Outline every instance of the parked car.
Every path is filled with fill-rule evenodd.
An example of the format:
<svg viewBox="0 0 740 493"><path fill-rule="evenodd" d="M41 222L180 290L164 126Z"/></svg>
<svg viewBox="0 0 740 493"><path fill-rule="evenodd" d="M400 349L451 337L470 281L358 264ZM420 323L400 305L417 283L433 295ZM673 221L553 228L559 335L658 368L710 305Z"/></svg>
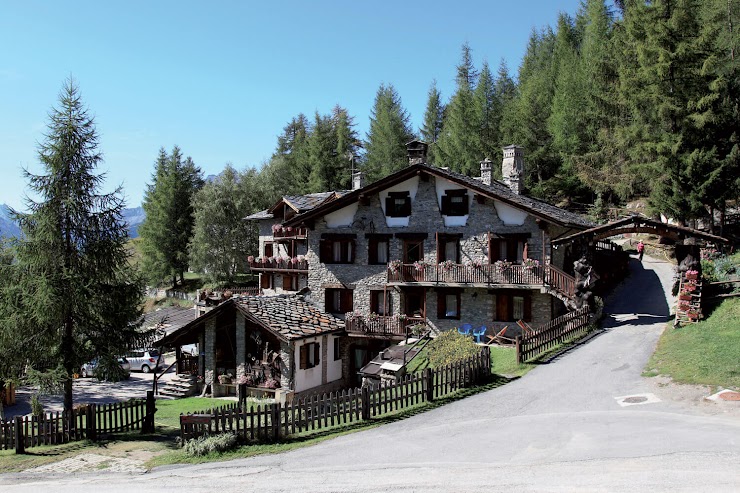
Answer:
<svg viewBox="0 0 740 493"><path fill-rule="evenodd" d="M96 375L96 371L99 365L99 358L95 358L89 362L82 365L80 372L81 377L85 378L94 376ZM129 361L124 357L120 357L117 359L121 368L124 372L125 378L129 378L131 367Z"/></svg>
<svg viewBox="0 0 740 493"><path fill-rule="evenodd" d="M160 357L159 351L155 349L135 349L126 354L126 357L131 365L131 370L140 371L144 373L148 373L153 370L159 368L163 368L165 364L164 356Z"/></svg>

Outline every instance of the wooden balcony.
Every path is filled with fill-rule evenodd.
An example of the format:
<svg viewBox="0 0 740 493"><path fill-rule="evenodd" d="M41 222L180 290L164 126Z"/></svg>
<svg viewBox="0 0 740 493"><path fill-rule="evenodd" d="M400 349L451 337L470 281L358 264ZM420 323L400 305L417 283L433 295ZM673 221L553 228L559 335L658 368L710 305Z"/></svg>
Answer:
<svg viewBox="0 0 740 493"><path fill-rule="evenodd" d="M304 227L290 227L288 228L283 228L277 229L277 228L272 231L274 241L289 240L305 240L307 237L308 229Z"/></svg>
<svg viewBox="0 0 740 493"><path fill-rule="evenodd" d="M346 316L345 327L346 331L350 336L379 337L406 338L410 326L421 324L426 324L426 320L420 317L378 316L379 315L366 316L349 313Z"/></svg>
<svg viewBox="0 0 740 493"><path fill-rule="evenodd" d="M276 258L272 259L255 259L248 262L251 270L254 272L271 272L293 274L304 274L308 273L308 263L305 259L299 261L295 259L281 259Z"/></svg>

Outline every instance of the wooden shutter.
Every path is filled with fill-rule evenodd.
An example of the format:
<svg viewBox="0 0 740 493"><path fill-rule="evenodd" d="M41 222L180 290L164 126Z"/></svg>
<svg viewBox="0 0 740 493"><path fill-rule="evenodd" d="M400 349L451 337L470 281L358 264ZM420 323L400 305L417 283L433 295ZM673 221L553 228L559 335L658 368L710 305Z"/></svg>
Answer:
<svg viewBox="0 0 740 493"><path fill-rule="evenodd" d="M437 290L437 319L444 319L446 312L446 292L442 290Z"/></svg>
<svg viewBox="0 0 740 493"><path fill-rule="evenodd" d="M518 246L519 240L507 240L506 247L507 255L507 259L509 262L516 263L517 259Z"/></svg>
<svg viewBox="0 0 740 493"><path fill-rule="evenodd" d="M273 244L269 242L265 242L264 247L264 257L268 258L273 256Z"/></svg>
<svg viewBox="0 0 740 493"><path fill-rule="evenodd" d="M444 215L449 215L450 209L450 196L449 196L445 194L441 198L441 214Z"/></svg>
<svg viewBox="0 0 740 493"><path fill-rule="evenodd" d="M333 295L334 289L325 289L325 312L329 313L333 313L335 312L337 307L333 307Z"/></svg>
<svg viewBox="0 0 740 493"><path fill-rule="evenodd" d="M445 260L444 257L444 250L445 246L443 240L443 238L440 238L440 234L438 231L436 234L437 256L437 261L438 265L441 261ZM443 198L444 200L444 195Z"/></svg>
<svg viewBox="0 0 740 493"><path fill-rule="evenodd" d="M290 275L283 275L283 289L286 290L292 290L292 276Z"/></svg>
<svg viewBox="0 0 740 493"><path fill-rule="evenodd" d="M305 344L300 347L300 361L299 368L302 369L306 369L307 367L308 353L308 346L309 345Z"/></svg>
<svg viewBox="0 0 740 493"><path fill-rule="evenodd" d="M395 208L395 204L393 196L389 195L386 199L386 216L391 217L396 217Z"/></svg>
<svg viewBox="0 0 740 493"><path fill-rule="evenodd" d="M325 263L333 263L332 250L332 240L322 239L320 242L319 251L320 249L320 262Z"/></svg>
<svg viewBox="0 0 740 493"><path fill-rule="evenodd" d="M355 262L356 250L356 240L352 240L348 242L347 243L347 248L351 248L351 253L350 251L348 257L348 261L349 263L353 263Z"/></svg>
<svg viewBox="0 0 740 493"><path fill-rule="evenodd" d="M320 364L320 344L318 343L312 343L314 351L314 365L317 366Z"/></svg>
<svg viewBox="0 0 740 493"><path fill-rule="evenodd" d="M501 260L500 255L500 241L502 240L496 239L489 239L489 263L493 264L494 263L499 260Z"/></svg>
<svg viewBox="0 0 740 493"><path fill-rule="evenodd" d="M405 196L405 201L400 214L399 213L400 217L406 217L411 215L411 200L409 195Z"/></svg>
<svg viewBox="0 0 740 493"><path fill-rule="evenodd" d="M510 297L508 294L496 293L496 319L500 321L509 321L511 317L510 312Z"/></svg>
<svg viewBox="0 0 740 493"><path fill-rule="evenodd" d="M378 264L378 239L374 238L369 238L368 243L368 264Z"/></svg>
<svg viewBox="0 0 740 493"><path fill-rule="evenodd" d="M261 288L266 289L270 289L270 279L271 275L270 274L262 273L260 278L261 282Z"/></svg>
<svg viewBox="0 0 740 493"><path fill-rule="evenodd" d="M522 294L524 298L523 303L524 306L523 309L524 320L528 322L532 321L532 298L531 293L527 292Z"/></svg>
<svg viewBox="0 0 740 493"><path fill-rule="evenodd" d="M341 312L344 313L351 312L353 309L353 291L350 289L346 289L341 291Z"/></svg>

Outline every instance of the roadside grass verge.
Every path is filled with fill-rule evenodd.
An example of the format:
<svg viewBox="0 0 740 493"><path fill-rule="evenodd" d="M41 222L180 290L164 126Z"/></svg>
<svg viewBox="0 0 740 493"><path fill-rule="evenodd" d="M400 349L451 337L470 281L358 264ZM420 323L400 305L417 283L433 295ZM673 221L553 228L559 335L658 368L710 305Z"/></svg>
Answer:
<svg viewBox="0 0 740 493"><path fill-rule="evenodd" d="M718 306L706 320L674 329L671 322L666 327L658 343L656 350L647 364L644 376L666 375L671 377L676 383L699 384L740 389L740 299L728 299Z"/></svg>

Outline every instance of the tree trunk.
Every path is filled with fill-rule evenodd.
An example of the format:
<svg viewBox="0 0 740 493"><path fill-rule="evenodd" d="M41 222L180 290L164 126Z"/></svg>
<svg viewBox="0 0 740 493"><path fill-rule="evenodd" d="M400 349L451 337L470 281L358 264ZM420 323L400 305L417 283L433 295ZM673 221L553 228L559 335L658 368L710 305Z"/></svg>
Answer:
<svg viewBox="0 0 740 493"><path fill-rule="evenodd" d="M70 416L73 408L73 384L72 375L74 371L73 342L73 324L71 319L68 315L65 325L64 334L62 340L63 364L66 375L64 383L64 411Z"/></svg>

